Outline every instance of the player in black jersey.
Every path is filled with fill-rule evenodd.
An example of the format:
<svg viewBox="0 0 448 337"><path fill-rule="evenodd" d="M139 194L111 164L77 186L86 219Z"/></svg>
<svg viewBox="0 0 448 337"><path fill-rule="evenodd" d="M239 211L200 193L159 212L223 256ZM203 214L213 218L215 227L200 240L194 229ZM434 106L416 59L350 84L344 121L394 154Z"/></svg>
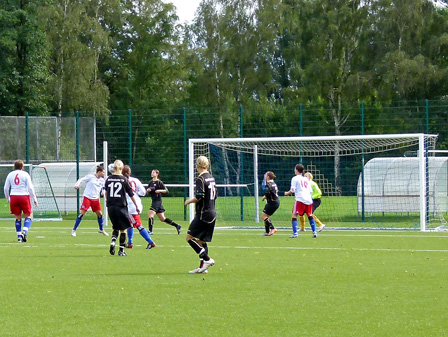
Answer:
<svg viewBox="0 0 448 337"><path fill-rule="evenodd" d="M280 203L278 196L278 188L274 180L276 177L272 171L266 172L264 177L266 182L265 190L265 194L262 199L262 201L267 200L267 202L262 213L262 218L265 224L265 231L264 236L270 236L277 232L277 229L274 227L270 218L279 207Z"/></svg>
<svg viewBox="0 0 448 337"><path fill-rule="evenodd" d="M105 195L108 214L113 226L112 239L110 246L110 254L114 256L116 241L119 233L120 233L119 242L119 249L118 256L124 256L128 255L124 251L126 236L126 230L132 226L130 222L127 206L126 193L130 196L133 203L134 203L138 213L140 212L128 179L122 175L123 163L120 159L114 162L113 174L106 179L105 184Z"/></svg>
<svg viewBox="0 0 448 337"><path fill-rule="evenodd" d="M207 243L212 241L216 218L215 201L217 197L217 193L216 182L212 175L208 172L209 164L207 157L201 156L197 158L196 167L199 174L195 182L195 197L184 202L186 207L191 203L195 203L195 216L190 225L186 236L186 240L193 249L199 255L200 261L200 266L188 273L194 274L201 273L208 273L208 268L214 265L215 261L209 257Z"/></svg>
<svg viewBox="0 0 448 337"><path fill-rule="evenodd" d="M180 234L181 229L181 225L177 224L172 219L166 218L164 214L165 210L162 204L162 194L167 194L168 190L165 186L163 182L159 178L159 171L154 169L151 173L152 181L148 185L147 193L149 193L152 199L152 203L150 209L148 213L148 231L151 236L153 233L154 215L158 214L157 215L161 221L166 223L176 228L178 234Z"/></svg>

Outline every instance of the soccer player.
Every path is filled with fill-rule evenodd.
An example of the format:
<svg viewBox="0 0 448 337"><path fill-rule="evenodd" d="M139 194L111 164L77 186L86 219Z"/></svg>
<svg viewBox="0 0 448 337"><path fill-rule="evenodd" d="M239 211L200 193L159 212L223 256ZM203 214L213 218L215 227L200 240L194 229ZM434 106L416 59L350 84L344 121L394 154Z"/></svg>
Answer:
<svg viewBox="0 0 448 337"><path fill-rule="evenodd" d="M264 236L270 236L276 233L277 229L274 227L270 218L279 207L280 203L278 196L278 188L274 180L276 177L272 171L266 172L264 178L265 182L265 195L263 196L262 201L267 200L267 202L262 213L262 218L265 224L265 231Z"/></svg>
<svg viewBox="0 0 448 337"><path fill-rule="evenodd" d="M322 193L318 185L313 179L313 175L309 172L308 172L304 175L309 179L313 192L312 191L313 206L312 210L313 214L313 217L318 226L318 232L320 232L325 228L325 224L322 223L317 217L314 213L316 209L320 206L321 202ZM305 231L305 218L304 216L300 216L299 220L300 220L301 231Z"/></svg>
<svg viewBox="0 0 448 337"><path fill-rule="evenodd" d="M140 215L131 199L127 193L126 195L128 212L130 216L130 220L132 227L128 228L127 231L128 242L126 248L132 249L133 238L134 228L138 229L140 234L148 243L146 249L151 249L156 247L155 243L152 240L146 229L142 224L140 217ZM140 180L134 177L131 177L131 169L129 165L125 165L122 170L122 174L128 179L133 192L134 192L134 197L137 202L140 212L144 209L140 198L140 196L146 196L146 190Z"/></svg>
<svg viewBox="0 0 448 337"><path fill-rule="evenodd" d="M89 174L78 180L74 186L75 190L79 189L81 184L85 182L85 189L83 193L83 201L81 206L80 211L75 221L72 231L71 235L76 238L76 231L84 216L90 207L97 216L97 220L99 228L98 232L106 236L110 236L104 229L103 216L100 201L100 194L103 195L104 181L104 177L105 171L103 166L96 166L96 174Z"/></svg>
<svg viewBox="0 0 448 337"><path fill-rule="evenodd" d="M137 213L140 213L140 210L131 187L127 178L122 175L123 163L121 160L115 160L113 168L113 174L106 179L105 184L105 195L108 214L113 226L113 230L110 247L109 251L111 255L115 254L116 241L120 232L119 241L119 249L118 256L127 256L126 252L124 251L126 239L126 230L132 226L130 222L127 204L126 193L130 196L131 201L134 203Z"/></svg>
<svg viewBox="0 0 448 337"><path fill-rule="evenodd" d="M196 162L196 168L199 174L195 182L195 196L191 199L185 201L185 207L191 203L195 203L195 216L190 225L187 232L186 240L193 250L198 254L200 261L199 267L188 272L191 274L204 274L208 273L208 268L214 265L215 261L208 256L208 247L207 243L212 241L216 218L215 201L217 197L217 192L216 183L214 177L208 172L209 164L208 158L204 156L199 156Z"/></svg>
<svg viewBox="0 0 448 337"><path fill-rule="evenodd" d="M33 199L34 205L38 208L38 203L33 184L30 175L24 170L24 164L22 160L16 160L14 164L14 170L9 173L5 181L4 190L5 197L10 204L10 213L15 215L15 224L18 242L27 242L27 235L32 223L31 214L32 216L32 210L30 200L30 195ZM22 229L22 212L25 219Z"/></svg>
<svg viewBox="0 0 448 337"><path fill-rule="evenodd" d="M150 209L148 213L148 230L150 235L154 234L153 233L154 217L157 213L158 218L163 222L175 227L179 235L181 231L181 225L177 224L172 219L166 218L164 214L165 210L162 204L162 194L168 194L168 190L165 186L163 182L159 178L159 171L155 169L151 173L152 181L148 185L147 193L149 193L152 199L152 203Z"/></svg>
<svg viewBox="0 0 448 337"><path fill-rule="evenodd" d="M292 178L290 190L284 193L286 196L290 195L295 194L295 202L292 211L292 225L293 233L290 238L298 238L298 228L297 215L301 216L305 214L308 216L309 222L313 232L313 238L316 238L317 236L315 221L313 217L312 209L313 201L311 196L312 192L310 181L304 175L304 166L301 164L297 164L295 167L295 173L296 175Z"/></svg>

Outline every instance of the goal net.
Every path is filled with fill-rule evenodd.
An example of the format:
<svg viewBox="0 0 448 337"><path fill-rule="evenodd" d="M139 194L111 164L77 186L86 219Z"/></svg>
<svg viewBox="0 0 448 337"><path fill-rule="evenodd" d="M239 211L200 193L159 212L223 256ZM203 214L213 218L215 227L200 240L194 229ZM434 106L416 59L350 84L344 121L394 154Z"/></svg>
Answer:
<svg viewBox="0 0 448 337"><path fill-rule="evenodd" d="M33 220L39 221L40 220L62 220L61 214L55 197L52 185L49 178L48 173L45 167L30 165L26 164L25 169L30 174L34 186L39 206L35 207L33 203L31 203L33 208ZM1 193L3 201L0 213L0 219L5 220L13 217L10 213L9 208L9 204L5 198L3 186L4 186L5 180L9 172L13 170L13 165L0 165L0 172L2 186Z"/></svg>
<svg viewBox="0 0 448 337"><path fill-rule="evenodd" d="M233 226L248 226L258 223L265 203L261 201L264 192L261 187L264 173L271 170L277 176L275 180L280 190L280 207L271 218L275 225L290 227L293 198L283 196L285 191L289 190L291 179L294 175L294 168L297 163L302 163L320 187L323 193L321 206L314 213L328 227L362 229L417 229L422 231L440 229L446 224L447 200L447 161L433 156L438 135L414 134L306 137L189 139L189 192L191 197L194 192L194 181L196 176L195 161L200 154L210 158L212 173L218 184L226 186L218 189L217 211L219 224ZM190 220L194 215L193 208L190 208ZM413 157L409 159L409 153L414 153Z"/></svg>

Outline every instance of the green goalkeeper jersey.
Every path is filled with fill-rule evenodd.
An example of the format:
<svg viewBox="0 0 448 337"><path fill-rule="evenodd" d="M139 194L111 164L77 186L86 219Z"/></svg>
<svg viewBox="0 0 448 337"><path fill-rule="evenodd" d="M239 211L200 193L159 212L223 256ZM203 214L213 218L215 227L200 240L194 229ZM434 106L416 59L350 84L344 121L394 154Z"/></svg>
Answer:
<svg viewBox="0 0 448 337"><path fill-rule="evenodd" d="M320 199L322 195L322 193L318 185L314 181L310 181L312 189L312 199Z"/></svg>

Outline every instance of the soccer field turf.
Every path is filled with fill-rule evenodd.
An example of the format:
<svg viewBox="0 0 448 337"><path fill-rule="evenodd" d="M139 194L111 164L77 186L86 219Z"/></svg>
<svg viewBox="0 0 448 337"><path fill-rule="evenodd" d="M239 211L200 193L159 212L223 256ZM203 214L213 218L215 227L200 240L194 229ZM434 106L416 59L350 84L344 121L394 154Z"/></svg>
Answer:
<svg viewBox="0 0 448 337"><path fill-rule="evenodd" d="M158 248L146 250L144 241L138 233L134 233L134 249L127 249L128 257L110 256L108 251L110 238L97 234L97 222L86 220L81 223L77 237L70 236L73 221L51 222L33 222L27 243L17 244L13 221L0 221L1 309L1 335L8 336L249 336L447 336L448 326L446 315L448 275L448 232L428 233L400 231L324 231L314 240L309 230L295 239L289 239L290 230L281 230L272 237L261 237L263 230L216 229L209 255L217 261L207 275L189 275L188 271L197 267L199 259L185 241L185 221L180 237L172 227L156 221L154 239Z"/></svg>

